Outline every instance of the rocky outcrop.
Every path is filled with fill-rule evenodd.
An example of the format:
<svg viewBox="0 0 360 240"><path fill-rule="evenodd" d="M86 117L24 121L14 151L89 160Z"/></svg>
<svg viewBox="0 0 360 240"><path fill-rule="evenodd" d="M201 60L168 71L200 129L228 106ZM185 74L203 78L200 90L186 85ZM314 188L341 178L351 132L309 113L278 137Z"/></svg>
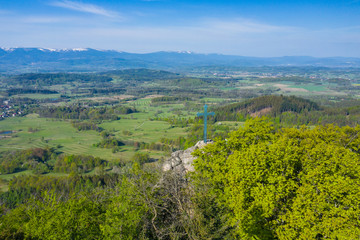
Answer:
<svg viewBox="0 0 360 240"><path fill-rule="evenodd" d="M207 140L209 141L205 144L204 141L198 141L196 145L185 150L180 150L172 153L170 158L165 161L162 167L163 172L164 171L169 171L171 170L181 174L181 175L185 175L186 173L190 171L194 171L194 168L192 164L195 158L192 154L196 149L202 148L206 145L213 142L211 140Z"/></svg>

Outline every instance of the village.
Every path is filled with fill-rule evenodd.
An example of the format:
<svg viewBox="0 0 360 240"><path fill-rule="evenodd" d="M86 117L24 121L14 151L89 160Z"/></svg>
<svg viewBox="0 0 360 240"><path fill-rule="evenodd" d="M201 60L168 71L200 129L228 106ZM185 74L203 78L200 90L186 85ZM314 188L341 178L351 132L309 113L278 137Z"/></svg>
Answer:
<svg viewBox="0 0 360 240"><path fill-rule="evenodd" d="M22 109L15 106L10 99L8 100L3 101L1 105L0 106L0 120L10 117L22 116L23 115L23 111Z"/></svg>

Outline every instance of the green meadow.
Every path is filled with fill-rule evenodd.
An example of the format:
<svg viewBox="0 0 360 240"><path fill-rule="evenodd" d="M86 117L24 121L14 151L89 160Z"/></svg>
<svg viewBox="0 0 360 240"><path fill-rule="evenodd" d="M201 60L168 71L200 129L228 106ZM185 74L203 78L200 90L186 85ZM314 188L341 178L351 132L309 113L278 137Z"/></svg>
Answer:
<svg viewBox="0 0 360 240"><path fill-rule="evenodd" d="M0 151L4 151L14 149L20 149L54 147L59 147L60 151L69 154L81 154L90 155L112 161L122 160L123 161L129 161L135 153L135 148L131 146L121 146L120 151L113 153L111 149L99 148L92 145L101 141L100 133L93 130L87 131L79 131L72 126L70 120L66 120L45 118L41 118L36 114L30 114L24 117L8 118L2 121L0 127L0 132L7 131L13 131L13 133L4 138L0 138ZM121 140L131 140L135 142L143 142L148 143L159 142L161 138L166 138L175 139L180 136L186 136L185 128L173 127L169 122L152 120L157 113L157 117L164 118L175 116L172 112L175 112L183 108L183 104L177 104L157 106L152 107L150 99L142 99L135 102L129 103L129 105L134 105L140 112L126 115L120 115L121 119L114 121L103 121L99 126ZM149 151L151 157L163 156L165 154L154 151ZM186 114L185 113L180 117L186 117L195 116L196 113Z"/></svg>

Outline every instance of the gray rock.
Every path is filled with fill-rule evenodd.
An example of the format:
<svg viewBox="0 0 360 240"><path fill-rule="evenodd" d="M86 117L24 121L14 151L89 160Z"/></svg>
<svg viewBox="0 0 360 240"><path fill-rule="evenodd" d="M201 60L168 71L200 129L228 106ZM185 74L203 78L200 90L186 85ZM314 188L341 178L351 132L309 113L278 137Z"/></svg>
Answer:
<svg viewBox="0 0 360 240"><path fill-rule="evenodd" d="M204 143L204 141L200 141L196 143L196 145L185 150L180 150L172 153L170 158L165 161L162 167L162 170L166 172L167 171L171 171L169 170L175 171L183 175L190 171L194 171L194 168L192 164L195 158L192 154L196 149L202 148L206 145L212 143L212 141L208 139L208 143Z"/></svg>

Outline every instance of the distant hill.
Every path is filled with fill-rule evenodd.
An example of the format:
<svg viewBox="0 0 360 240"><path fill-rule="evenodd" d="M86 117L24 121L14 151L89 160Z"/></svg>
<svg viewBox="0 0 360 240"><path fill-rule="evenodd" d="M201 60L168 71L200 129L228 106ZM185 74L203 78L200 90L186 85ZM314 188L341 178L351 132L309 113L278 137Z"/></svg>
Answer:
<svg viewBox="0 0 360 240"><path fill-rule="evenodd" d="M274 117L284 112L290 112L299 113L305 110L308 111L320 110L320 107L316 103L309 100L293 96L283 96L272 95L268 96L263 96L248 100L244 102L231 104L214 109L216 113L215 118L217 121L230 120L236 120L240 117L252 116L252 117L268 115Z"/></svg>
<svg viewBox="0 0 360 240"><path fill-rule="evenodd" d="M248 67L273 66L304 66L327 67L360 67L360 58L345 58L341 57L327 58L318 58L302 56L291 56L268 58L249 57L215 54L198 54L190 52L159 52L144 54L139 54L122 52L111 50L79 49L64 49L60 50L54 49L32 48L0 48L0 73L12 73L45 72L74 71L73 72L96 72L136 68L146 68L171 70L184 68L188 68L210 66L225 66Z"/></svg>

